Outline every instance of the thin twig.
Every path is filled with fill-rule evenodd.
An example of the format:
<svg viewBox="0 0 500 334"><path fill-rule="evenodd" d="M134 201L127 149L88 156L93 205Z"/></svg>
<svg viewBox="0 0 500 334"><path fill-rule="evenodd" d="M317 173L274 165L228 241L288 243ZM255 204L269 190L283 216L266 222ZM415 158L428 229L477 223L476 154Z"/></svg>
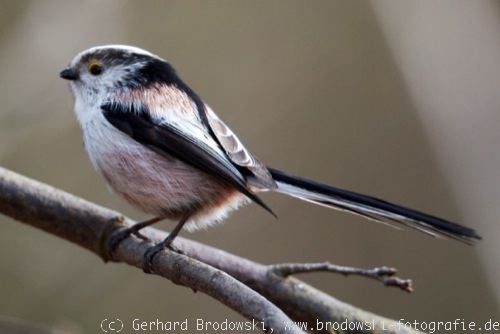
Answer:
<svg viewBox="0 0 500 334"><path fill-rule="evenodd" d="M321 263L288 263L269 265L268 270L273 273L280 276L285 277L295 274L317 272L329 272L338 273L346 276L350 275L354 275L366 277L376 280L382 283L386 286L393 286L410 293L413 291L411 279L403 279L396 276L397 271L395 268L382 266L383 267L365 268L360 268L336 265L328 262L323 262Z"/></svg>

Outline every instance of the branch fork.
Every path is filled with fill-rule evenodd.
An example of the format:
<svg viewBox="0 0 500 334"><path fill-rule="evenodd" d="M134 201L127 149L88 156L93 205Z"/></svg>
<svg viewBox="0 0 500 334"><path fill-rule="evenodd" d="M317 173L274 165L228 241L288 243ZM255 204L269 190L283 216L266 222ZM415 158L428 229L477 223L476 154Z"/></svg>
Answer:
<svg viewBox="0 0 500 334"><path fill-rule="evenodd" d="M165 250L153 258L154 273L175 283L209 295L249 319L263 322L268 332L279 333L305 333L291 321L302 321L311 324L318 322L362 322L374 324L372 328L367 328L361 333L416 334L413 330L399 326L397 322L362 310L334 298L291 276L296 274L319 271L335 272L347 275L361 275L377 280L389 286L395 286L407 291L411 291L411 281L397 278L395 269L384 267L365 269L338 266L328 263L297 263L264 265L188 239L177 237L174 243L181 253ZM118 213L0 167L0 212L14 219L72 242L100 256L106 261L123 262L139 268L143 267L143 254L152 245L133 235L119 243L114 252L110 252L109 241L113 234L135 223ZM164 240L167 233L147 226L141 233L154 243Z"/></svg>

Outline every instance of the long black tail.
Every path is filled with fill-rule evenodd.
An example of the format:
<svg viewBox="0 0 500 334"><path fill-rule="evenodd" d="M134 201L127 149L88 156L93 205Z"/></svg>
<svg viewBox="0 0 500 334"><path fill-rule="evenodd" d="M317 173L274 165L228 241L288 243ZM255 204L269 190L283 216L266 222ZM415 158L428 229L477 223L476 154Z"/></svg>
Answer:
<svg viewBox="0 0 500 334"><path fill-rule="evenodd" d="M416 229L432 236L443 236L455 239L470 244L481 238L474 230L415 210L392 204L382 200L324 184L296 176L292 176L282 171L270 168L270 172L278 185L276 191L294 197L317 204L329 207L334 209L346 211L366 217L366 218L397 227L399 224Z"/></svg>

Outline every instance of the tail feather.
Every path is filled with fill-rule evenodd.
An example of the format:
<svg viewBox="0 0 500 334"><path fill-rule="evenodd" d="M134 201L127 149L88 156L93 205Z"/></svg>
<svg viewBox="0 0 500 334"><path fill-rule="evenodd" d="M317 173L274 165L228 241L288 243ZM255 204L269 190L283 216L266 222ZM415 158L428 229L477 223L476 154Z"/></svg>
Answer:
<svg viewBox="0 0 500 334"><path fill-rule="evenodd" d="M270 168L270 172L278 185L276 191L284 194L331 208L349 212L362 216L366 218L398 228L404 226L415 229L435 237L443 236L471 244L476 240L482 239L474 230L446 220L408 208L394 204L369 196L331 186L303 178L290 175L282 171Z"/></svg>

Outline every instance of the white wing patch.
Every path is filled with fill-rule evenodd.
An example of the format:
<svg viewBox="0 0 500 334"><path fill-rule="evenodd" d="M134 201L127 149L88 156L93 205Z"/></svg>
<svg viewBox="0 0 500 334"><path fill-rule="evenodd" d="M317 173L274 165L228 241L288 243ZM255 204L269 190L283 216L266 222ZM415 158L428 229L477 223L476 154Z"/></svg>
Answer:
<svg viewBox="0 0 500 334"><path fill-rule="evenodd" d="M270 190L278 187L269 172L266 166L253 156L246 148L234 133L213 111L209 106L205 104L206 115L210 126L221 145L232 162L240 166L245 167L253 173L256 179L251 181L256 181L257 185L263 186Z"/></svg>
<svg viewBox="0 0 500 334"><path fill-rule="evenodd" d="M217 139L217 142L208 132L204 123L203 124L196 106L193 100L184 92L175 87L167 86L160 86L153 89L129 92L126 96L120 96L120 101L145 101L153 117L160 123L167 123L172 125L199 141L207 145L219 155L232 164L248 169L251 173L247 179L250 186L260 190L272 190L278 188L266 166L253 156L246 148L234 133L215 113L209 106L205 104L203 112L205 112L210 127Z"/></svg>

